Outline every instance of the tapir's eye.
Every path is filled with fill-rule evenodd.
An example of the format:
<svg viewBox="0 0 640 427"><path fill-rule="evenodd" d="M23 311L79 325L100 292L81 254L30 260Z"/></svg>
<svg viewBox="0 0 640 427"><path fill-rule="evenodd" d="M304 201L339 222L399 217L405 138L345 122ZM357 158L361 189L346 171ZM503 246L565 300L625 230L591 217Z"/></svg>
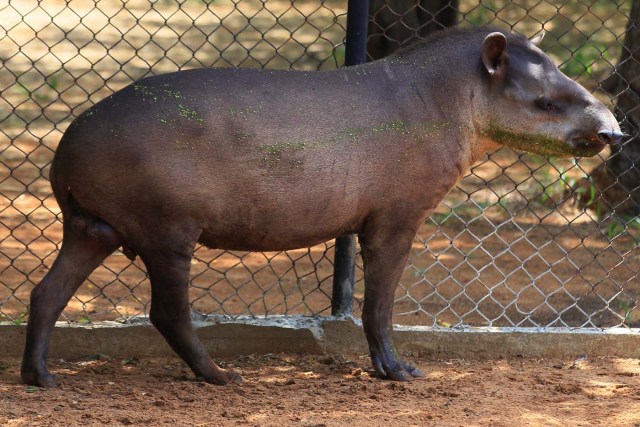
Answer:
<svg viewBox="0 0 640 427"><path fill-rule="evenodd" d="M540 96L536 101L536 106L541 109L545 111L551 112L555 112L559 110L558 106L552 101L544 96Z"/></svg>

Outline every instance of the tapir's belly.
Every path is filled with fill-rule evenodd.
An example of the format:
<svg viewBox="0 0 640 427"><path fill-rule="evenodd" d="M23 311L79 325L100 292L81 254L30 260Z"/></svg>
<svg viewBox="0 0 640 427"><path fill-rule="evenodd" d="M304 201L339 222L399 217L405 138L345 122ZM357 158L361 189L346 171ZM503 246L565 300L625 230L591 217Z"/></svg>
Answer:
<svg viewBox="0 0 640 427"><path fill-rule="evenodd" d="M293 188L284 187L285 191L269 195L269 203L259 203L264 194L256 195L254 188L248 188L231 198L227 198L222 205L218 204L209 211L201 226L202 231L200 242L210 247L237 250L260 251L286 250L311 246L350 233L359 232L368 210L357 209L359 204L356 199L346 199L338 192L334 192L330 186L322 188L310 188L302 181Z"/></svg>
<svg viewBox="0 0 640 427"><path fill-rule="evenodd" d="M226 232L212 232L205 230L200 237L199 242L210 248L243 251L255 251L259 252L293 250L313 246L350 233L346 231L338 233L321 233L317 230L309 230L301 235L293 235L289 233L278 235L273 232L275 230L265 230L262 232L252 232L249 230L231 235ZM316 231L310 234L309 231Z"/></svg>

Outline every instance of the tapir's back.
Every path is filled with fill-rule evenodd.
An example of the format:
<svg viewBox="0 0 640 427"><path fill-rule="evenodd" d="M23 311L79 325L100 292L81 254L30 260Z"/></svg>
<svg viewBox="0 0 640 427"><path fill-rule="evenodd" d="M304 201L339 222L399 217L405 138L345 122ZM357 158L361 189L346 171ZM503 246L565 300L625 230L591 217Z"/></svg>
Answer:
<svg viewBox="0 0 640 427"><path fill-rule="evenodd" d="M304 152L304 148L324 147L323 153L339 147L348 139L355 140L354 129L384 123L393 100L384 96L384 84L352 72L304 72L237 69L199 69L146 78L127 87L103 100L77 118L69 127L60 146L61 150L75 150L77 155L90 157L93 162L101 160L93 155L135 157L131 161L150 162L159 157L187 158L204 161L223 159L254 163L260 159L272 169L284 151Z"/></svg>

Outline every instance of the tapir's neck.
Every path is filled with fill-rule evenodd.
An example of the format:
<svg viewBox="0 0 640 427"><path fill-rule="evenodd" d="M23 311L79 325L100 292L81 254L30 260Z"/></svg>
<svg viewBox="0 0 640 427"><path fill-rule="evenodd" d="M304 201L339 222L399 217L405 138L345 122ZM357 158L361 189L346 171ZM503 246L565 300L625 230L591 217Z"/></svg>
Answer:
<svg viewBox="0 0 640 427"><path fill-rule="evenodd" d="M424 51L418 51L417 55L392 56L380 61L376 64L386 76L388 84L395 86L402 113L412 119L428 123L434 121L447 122L451 124L447 130L446 141L451 147L447 154L454 155L453 149L458 150L457 157L467 169L496 145L481 136L486 125L488 115L487 90L482 80L481 62L479 56L475 62L476 50L456 52L436 50L431 54L425 55Z"/></svg>

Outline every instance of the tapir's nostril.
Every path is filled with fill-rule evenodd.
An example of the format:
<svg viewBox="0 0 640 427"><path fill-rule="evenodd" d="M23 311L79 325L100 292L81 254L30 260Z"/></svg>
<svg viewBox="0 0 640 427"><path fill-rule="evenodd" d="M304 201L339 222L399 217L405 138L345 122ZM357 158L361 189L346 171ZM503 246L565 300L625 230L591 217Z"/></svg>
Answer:
<svg viewBox="0 0 640 427"><path fill-rule="evenodd" d="M597 136L599 140L603 143L608 144L614 144L620 142L623 136L624 135L620 132L611 130L607 130L603 131L600 131Z"/></svg>

